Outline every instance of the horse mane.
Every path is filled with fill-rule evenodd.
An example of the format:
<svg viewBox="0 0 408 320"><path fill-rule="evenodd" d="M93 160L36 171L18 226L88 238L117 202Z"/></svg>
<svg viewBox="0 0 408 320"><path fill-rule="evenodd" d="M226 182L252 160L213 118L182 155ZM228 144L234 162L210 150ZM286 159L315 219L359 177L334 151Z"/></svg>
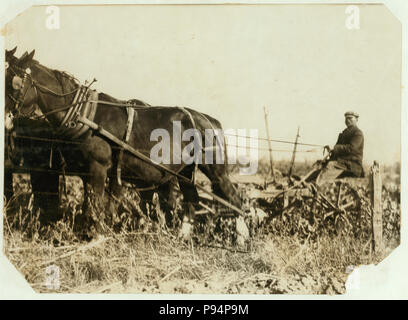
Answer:
<svg viewBox="0 0 408 320"><path fill-rule="evenodd" d="M57 80L61 85L62 89L68 84L72 85L75 89L76 88L82 85L76 77L71 74L67 72L49 68L39 63L40 62L32 58L31 63L36 65L36 67L40 69ZM121 103L126 104L126 103L131 104L144 105L147 107L151 107L151 105L141 100L137 99L124 100L115 98L105 93L101 92L100 95L101 100L105 100L111 102Z"/></svg>
<svg viewBox="0 0 408 320"><path fill-rule="evenodd" d="M58 82L62 83L67 82L63 79L67 79L73 82L73 85L76 87L80 86L80 81L72 75L64 71L60 71L56 69L52 69L45 66L41 64L36 60L32 59L31 63L35 64L37 68L39 68L51 76L57 79Z"/></svg>

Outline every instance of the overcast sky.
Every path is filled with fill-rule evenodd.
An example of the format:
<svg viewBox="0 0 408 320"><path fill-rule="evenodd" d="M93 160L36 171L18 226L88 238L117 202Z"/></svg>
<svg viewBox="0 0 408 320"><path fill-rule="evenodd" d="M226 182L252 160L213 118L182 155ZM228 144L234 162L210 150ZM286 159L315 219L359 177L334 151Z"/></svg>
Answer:
<svg viewBox="0 0 408 320"><path fill-rule="evenodd" d="M359 126L365 134L365 162L370 163L375 159L385 164L400 160L401 25L385 7L380 5L360 5L360 30L350 30L345 27L345 5L136 5L131 6L60 6L60 30L48 30L45 25L47 15L44 7L34 7L24 12L6 26L6 48L10 49L18 45L17 55L36 49L36 59L45 66L70 72L82 81L97 78L95 88L122 99L139 98L153 105L188 106L211 115L220 120L225 128L258 128L260 137L266 137L263 113L264 105L269 111L270 134L273 139L293 140L300 125L301 142L334 145L338 135L345 127L343 113L349 109L360 113ZM314 153L298 153L298 160L321 157L321 149ZM292 149L291 145L272 143L275 149ZM274 152L275 158L290 157L290 153ZM314 147L299 147L300 150L308 150Z"/></svg>

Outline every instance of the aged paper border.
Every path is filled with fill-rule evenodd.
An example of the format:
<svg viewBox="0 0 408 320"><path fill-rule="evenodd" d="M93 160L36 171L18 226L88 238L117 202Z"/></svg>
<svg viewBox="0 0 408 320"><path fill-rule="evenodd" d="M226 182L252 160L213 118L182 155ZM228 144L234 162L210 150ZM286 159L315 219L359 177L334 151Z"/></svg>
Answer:
<svg viewBox="0 0 408 320"><path fill-rule="evenodd" d="M408 279L406 275L406 265L408 261L407 228L407 204L408 198L406 191L408 180L408 168L406 164L408 158L407 119L408 115L407 94L407 89L406 85L408 64L407 42L402 39L408 39L408 2L403 0L365 1L305 1L295 0L289 1L259 0L255 2L240 0L220 0L194 1L190 0L178 1L161 0L151 1L123 0L118 2L102 0L52 0L25 0L19 1L3 0L0 7L0 24L1 28L20 13L33 5L66 5L151 4L267 4L378 4L384 4L400 22L402 27L402 35L401 112L401 237L401 245L392 252L386 259L376 266L365 266L360 268L360 289L350 290L344 295L331 297L311 295L304 296L286 295L206 295L156 294L128 294L124 295L116 294L99 295L85 294L36 294L3 254L0 255L0 299L129 299L147 300L160 299L168 299L172 300L187 299L245 299L249 300L266 299L341 299L408 299ZM0 245L3 249L3 219L0 219ZM2 33L0 39L0 46L4 53L4 34ZM4 123L0 120L0 131L3 138ZM4 80L4 68L0 68L0 78ZM0 150L3 150L4 139L0 138ZM4 55L0 55L1 65L4 65ZM0 116L2 120L4 107L0 107ZM4 81L1 80L1 90L4 90ZM0 105L4 106L4 100L2 96ZM0 159L3 164L3 151ZM3 174L1 169L1 178Z"/></svg>

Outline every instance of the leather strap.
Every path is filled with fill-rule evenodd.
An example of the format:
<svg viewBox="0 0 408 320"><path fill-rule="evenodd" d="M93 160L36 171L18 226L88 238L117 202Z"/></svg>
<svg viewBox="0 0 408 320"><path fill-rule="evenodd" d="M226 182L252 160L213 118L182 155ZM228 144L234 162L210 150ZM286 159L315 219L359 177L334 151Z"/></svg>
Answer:
<svg viewBox="0 0 408 320"><path fill-rule="evenodd" d="M135 114L135 109L131 107L127 107L127 111L128 117L127 123L125 136L123 141L127 144L130 138L130 136L132 131ZM122 147L119 151L117 165L117 179L118 185L122 185L121 176L121 165L123 157L123 153L124 151Z"/></svg>

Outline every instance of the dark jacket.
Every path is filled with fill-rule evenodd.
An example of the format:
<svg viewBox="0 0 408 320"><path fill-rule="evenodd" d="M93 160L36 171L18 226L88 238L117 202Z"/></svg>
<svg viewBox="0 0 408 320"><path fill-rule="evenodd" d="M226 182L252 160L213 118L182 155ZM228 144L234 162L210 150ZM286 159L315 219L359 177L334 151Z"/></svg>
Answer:
<svg viewBox="0 0 408 320"><path fill-rule="evenodd" d="M333 149L331 160L335 160L346 165L348 169L351 173L357 177L361 177L365 175L364 174L362 164L364 144L364 137L362 131L356 126L346 128L342 133L340 133L336 144Z"/></svg>

